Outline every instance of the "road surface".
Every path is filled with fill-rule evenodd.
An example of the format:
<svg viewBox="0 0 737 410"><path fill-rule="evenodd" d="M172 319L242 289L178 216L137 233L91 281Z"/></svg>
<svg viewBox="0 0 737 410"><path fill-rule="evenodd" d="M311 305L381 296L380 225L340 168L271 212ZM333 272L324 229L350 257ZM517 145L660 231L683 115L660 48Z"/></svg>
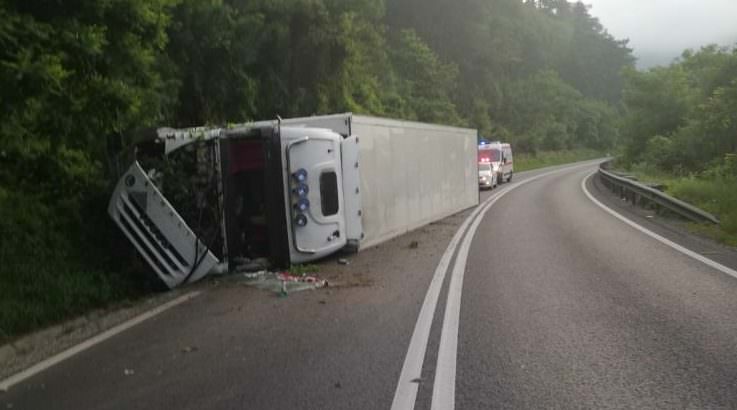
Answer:
<svg viewBox="0 0 737 410"><path fill-rule="evenodd" d="M0 409L158 409L387 409L392 408L440 409L513 408L737 408L737 280L646 235L607 213L586 195L581 184L596 167L593 163L516 174L513 183L482 194L482 205L352 257L348 267L325 261L323 275L335 274L345 286L279 298L232 281L200 286L203 294L20 382L0 395ZM635 213L631 219L696 251L704 253L703 242L676 234ZM619 212L628 211L588 179L586 186L593 196ZM709 248L721 264L734 267L737 257L727 249Z"/></svg>

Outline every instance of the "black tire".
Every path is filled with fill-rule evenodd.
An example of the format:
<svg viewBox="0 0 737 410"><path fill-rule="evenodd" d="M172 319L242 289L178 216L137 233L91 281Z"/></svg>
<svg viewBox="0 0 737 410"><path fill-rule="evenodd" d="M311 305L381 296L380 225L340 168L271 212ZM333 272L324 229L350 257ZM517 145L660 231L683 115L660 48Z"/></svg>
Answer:
<svg viewBox="0 0 737 410"><path fill-rule="evenodd" d="M514 172L510 172L509 176L507 180L507 182L511 182L512 181L513 173Z"/></svg>

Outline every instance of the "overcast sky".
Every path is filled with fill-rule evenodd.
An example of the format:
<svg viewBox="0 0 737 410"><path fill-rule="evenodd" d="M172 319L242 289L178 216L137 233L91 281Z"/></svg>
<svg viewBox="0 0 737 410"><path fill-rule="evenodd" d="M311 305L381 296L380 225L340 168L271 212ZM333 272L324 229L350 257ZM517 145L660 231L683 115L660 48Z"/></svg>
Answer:
<svg viewBox="0 0 737 410"><path fill-rule="evenodd" d="M646 67L658 64L668 64L685 49L690 48L698 49L703 45L714 43L734 46L737 42L737 0L582 0L586 4L591 5L590 13L598 18L613 36L618 39L630 38L630 47L634 49L634 53L639 59L638 66Z"/></svg>

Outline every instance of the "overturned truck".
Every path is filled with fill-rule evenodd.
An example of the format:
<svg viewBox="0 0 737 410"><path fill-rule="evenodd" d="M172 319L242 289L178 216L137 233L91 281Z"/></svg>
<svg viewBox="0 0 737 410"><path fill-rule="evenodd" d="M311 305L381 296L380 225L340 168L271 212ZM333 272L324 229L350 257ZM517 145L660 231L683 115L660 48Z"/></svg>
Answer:
<svg viewBox="0 0 737 410"><path fill-rule="evenodd" d="M416 228L478 204L476 157L477 153L476 130L355 115L343 114L257 122L219 128L153 129L138 134L109 203L108 213L141 255L169 288L198 280L211 272L233 271L254 258L267 258L272 266L282 267L316 260L343 249L355 251L375 245Z"/></svg>

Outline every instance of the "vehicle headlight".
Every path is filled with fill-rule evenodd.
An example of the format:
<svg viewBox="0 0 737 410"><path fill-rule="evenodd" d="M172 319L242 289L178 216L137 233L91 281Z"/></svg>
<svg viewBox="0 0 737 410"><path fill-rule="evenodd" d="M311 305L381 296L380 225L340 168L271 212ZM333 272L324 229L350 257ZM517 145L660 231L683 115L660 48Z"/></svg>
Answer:
<svg viewBox="0 0 737 410"><path fill-rule="evenodd" d="M296 203L294 206L296 210L301 211L299 212L304 212L308 210L310 206L310 201L306 198L300 198Z"/></svg>
<svg viewBox="0 0 737 410"><path fill-rule="evenodd" d="M292 176L298 183L302 183L306 182L307 178L307 172L303 167L292 174Z"/></svg>
<svg viewBox="0 0 737 410"><path fill-rule="evenodd" d="M303 214L299 213L297 214L296 215L294 221L297 226L303 227L307 225L308 221L307 217Z"/></svg>
<svg viewBox="0 0 737 410"><path fill-rule="evenodd" d="M306 197L309 192L309 188L306 184L302 183L300 183L294 188L293 189L293 193L297 195L299 197Z"/></svg>

